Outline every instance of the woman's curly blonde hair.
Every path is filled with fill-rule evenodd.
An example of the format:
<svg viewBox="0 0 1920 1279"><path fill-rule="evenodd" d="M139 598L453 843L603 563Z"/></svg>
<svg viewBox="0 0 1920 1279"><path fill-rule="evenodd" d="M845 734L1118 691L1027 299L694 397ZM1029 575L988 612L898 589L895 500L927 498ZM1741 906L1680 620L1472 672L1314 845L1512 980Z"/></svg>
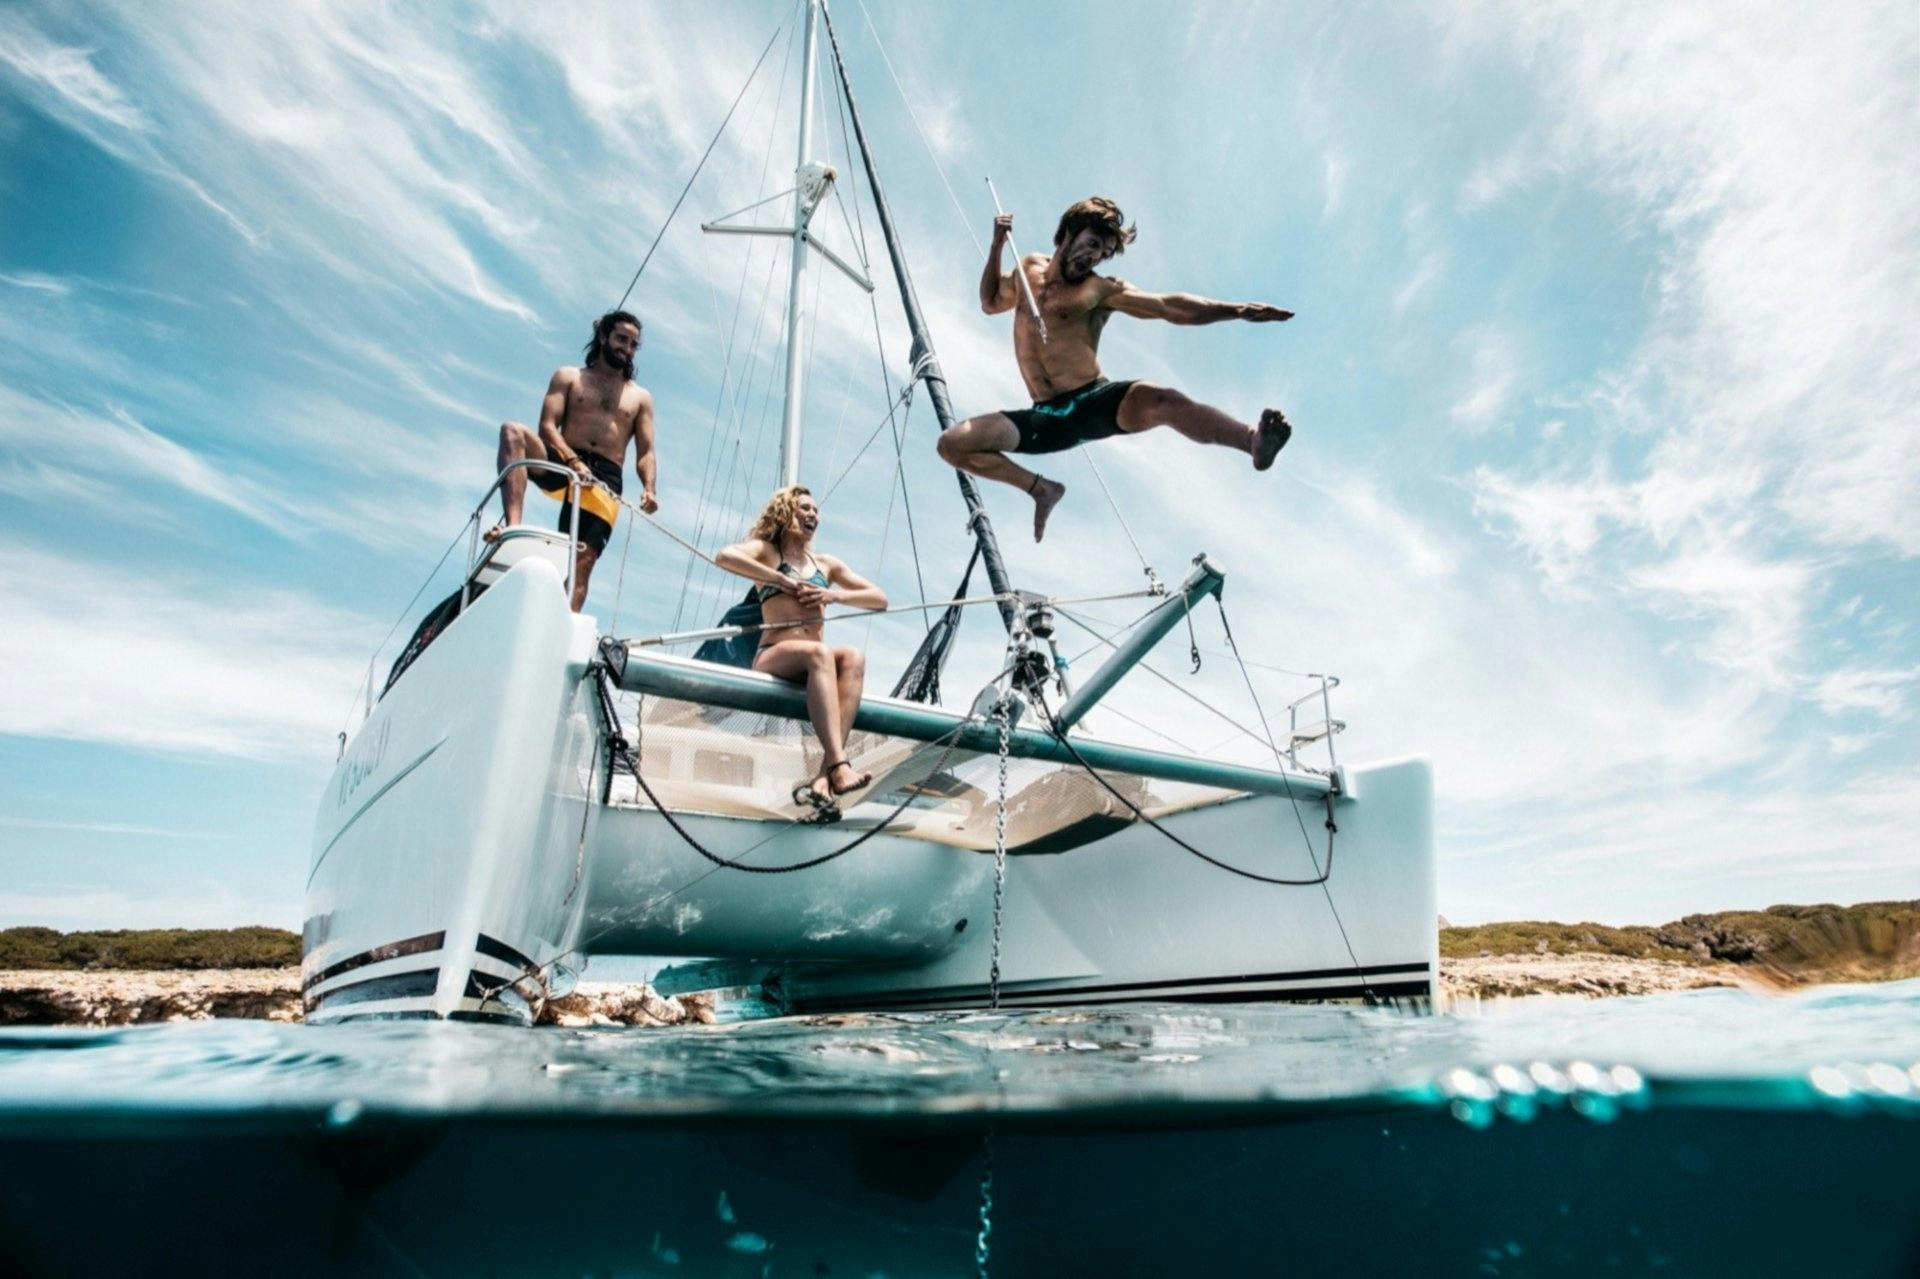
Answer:
<svg viewBox="0 0 1920 1279"><path fill-rule="evenodd" d="M748 536L773 544L776 548L781 545L783 537L795 518L798 497L812 494L807 486L794 485L778 489L771 496L752 526Z"/></svg>

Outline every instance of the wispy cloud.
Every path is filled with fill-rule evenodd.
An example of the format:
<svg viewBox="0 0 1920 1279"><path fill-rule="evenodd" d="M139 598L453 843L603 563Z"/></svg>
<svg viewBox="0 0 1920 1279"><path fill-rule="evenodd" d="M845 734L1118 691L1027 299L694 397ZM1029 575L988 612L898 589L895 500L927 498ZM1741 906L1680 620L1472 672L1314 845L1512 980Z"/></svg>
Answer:
<svg viewBox="0 0 1920 1279"><path fill-rule="evenodd" d="M130 823L100 822L63 819L34 819L0 816L0 827L41 831L120 835L160 838L208 838L204 832L186 829L168 828Z"/></svg>
<svg viewBox="0 0 1920 1279"><path fill-rule="evenodd" d="M1449 410L1449 418L1462 429L1472 432L1487 431L1505 421L1516 389L1518 371L1514 344L1504 334L1488 329L1482 329L1464 336L1460 344L1466 357L1467 383ZM1409 286L1424 284L1417 275ZM1407 289L1402 289L1402 298L1407 297Z"/></svg>
<svg viewBox="0 0 1920 1279"><path fill-rule="evenodd" d="M0 385L0 443L24 454L44 448L47 441L63 441L62 458L70 463L69 473L77 472L103 488L117 489L129 474L156 481L245 516L266 529L277 528L271 499L259 483L214 465L196 451L147 427L122 408L112 407L93 412L23 396Z"/></svg>
<svg viewBox="0 0 1920 1279"><path fill-rule="evenodd" d="M297 928L298 912L292 900L265 901L243 897L216 880L207 879L191 894L166 896L87 888L39 891L0 891L0 927L38 926L70 931L97 928L215 928L259 925Z"/></svg>
<svg viewBox="0 0 1920 1279"><path fill-rule="evenodd" d="M1861 709L1882 720L1899 718L1906 709L1907 689L1920 679L1920 671L1849 668L1832 672L1818 680L1813 691L1814 699L1831 715Z"/></svg>
<svg viewBox="0 0 1920 1279"><path fill-rule="evenodd" d="M324 758L366 670L358 652L379 632L371 622L289 592L237 590L214 579L114 570L49 551L14 545L0 549L0 596L9 602L9 623L0 633L0 664L11 672L9 695L0 705L0 733L84 740L147 748L251 756Z"/></svg>
<svg viewBox="0 0 1920 1279"><path fill-rule="evenodd" d="M1920 469L1911 462L1911 406L1920 401L1920 351L1910 339L1914 279L1920 278L1920 179L1888 150L1912 142L1913 47L1891 9L1787 5L1732 28L1704 11L1655 6L1621 10L1464 5L1462 26L1496 48L1524 50L1546 111L1531 161L1512 154L1472 190L1502 188L1530 164L1603 185L1664 248L1650 326L1624 362L1595 376L1585 401L1594 429L1567 436L1552 469L1482 466L1475 478L1476 504L1532 553L1551 579L1600 585L1659 613L1702 621L1694 652L1774 686L1804 682L1811 656L1804 618L1820 587L1814 569L1869 555L1920 553Z"/></svg>
<svg viewBox="0 0 1920 1279"><path fill-rule="evenodd" d="M8 73L13 84L52 115L106 151L184 188L248 239L257 241L257 233L175 164L163 158L148 136L151 121L120 87L94 66L92 50L53 41L18 12L0 12L0 73Z"/></svg>

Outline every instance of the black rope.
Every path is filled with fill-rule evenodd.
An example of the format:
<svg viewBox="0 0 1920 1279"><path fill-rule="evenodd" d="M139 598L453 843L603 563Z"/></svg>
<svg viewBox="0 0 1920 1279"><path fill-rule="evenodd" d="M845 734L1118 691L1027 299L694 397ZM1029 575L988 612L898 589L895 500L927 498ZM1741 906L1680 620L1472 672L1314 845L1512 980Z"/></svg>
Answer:
<svg viewBox="0 0 1920 1279"><path fill-rule="evenodd" d="M1229 650L1235 658L1275 759L1276 767L1285 778L1285 770L1277 744L1273 739L1271 725L1260 702L1245 661L1239 651L1230 627L1221 597L1217 593L1214 597ZM1342 919L1323 878L1322 890L1355 972L1360 978L1365 993L1369 999L1377 999L1353 948ZM1338 829L1334 816L1333 778L1325 797L1328 858L1326 877L1331 875L1334 839ZM1292 806L1311 859L1312 847L1296 803ZM1329 724L1329 742L1333 730Z"/></svg>
<svg viewBox="0 0 1920 1279"><path fill-rule="evenodd" d="M616 714L609 724L609 747L616 761L624 766L660 814L687 845L702 857L717 866L753 874L786 874L813 868L846 855L889 827L917 797L911 789L885 819L840 848L805 861L774 867L749 865L739 859L766 843L766 838L734 858L728 858L707 848L683 827L646 781L639 768L639 750L626 747ZM945 736L943 750L931 772L937 773L944 769L961 736L975 718L971 714ZM602 683L602 697L607 697L605 682L608 676L604 666L596 666L596 676ZM789 827L813 824L801 819L787 819ZM639 722L644 723L644 697L642 693Z"/></svg>
<svg viewBox="0 0 1920 1279"><path fill-rule="evenodd" d="M679 195L614 310L622 309L670 225L747 91L785 24L783 23L773 33L753 69Z"/></svg>
<svg viewBox="0 0 1920 1279"><path fill-rule="evenodd" d="M1127 807L1134 815L1190 854L1230 874L1268 885L1305 887L1325 884L1332 872L1333 852L1330 834L1326 869L1315 879L1292 879L1266 876L1231 865L1201 850L1166 828L1115 787L1079 753L1058 723L1042 691L1036 689L1035 694L1051 735L1095 781ZM1291 800L1292 796L1291 784L1283 771L1281 778Z"/></svg>

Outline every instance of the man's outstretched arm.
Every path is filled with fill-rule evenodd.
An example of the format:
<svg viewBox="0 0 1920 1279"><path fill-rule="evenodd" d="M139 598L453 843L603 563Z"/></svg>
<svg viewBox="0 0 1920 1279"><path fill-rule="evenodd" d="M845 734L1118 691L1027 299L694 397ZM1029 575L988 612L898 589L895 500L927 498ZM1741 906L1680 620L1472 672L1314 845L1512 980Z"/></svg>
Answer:
<svg viewBox="0 0 1920 1279"><path fill-rule="evenodd" d="M1138 318L1163 320L1180 325L1201 325L1233 320L1256 322L1277 322L1292 318L1293 312L1262 303L1218 301L1185 293L1154 294L1140 290L1123 280L1114 280L1103 305L1117 312Z"/></svg>

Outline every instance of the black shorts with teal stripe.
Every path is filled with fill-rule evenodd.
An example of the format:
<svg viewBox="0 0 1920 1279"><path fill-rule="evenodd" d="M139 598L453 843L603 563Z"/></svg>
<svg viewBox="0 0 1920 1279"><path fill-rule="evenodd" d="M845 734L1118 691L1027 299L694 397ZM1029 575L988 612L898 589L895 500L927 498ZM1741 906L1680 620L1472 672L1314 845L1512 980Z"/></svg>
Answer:
<svg viewBox="0 0 1920 1279"><path fill-rule="evenodd" d="M1013 422L1020 434L1014 451L1020 453L1049 453L1065 450L1081 442L1106 438L1123 431L1116 419L1120 404L1135 382L1098 379L1084 386L1038 403L1029 409L1006 411L1005 415Z"/></svg>

